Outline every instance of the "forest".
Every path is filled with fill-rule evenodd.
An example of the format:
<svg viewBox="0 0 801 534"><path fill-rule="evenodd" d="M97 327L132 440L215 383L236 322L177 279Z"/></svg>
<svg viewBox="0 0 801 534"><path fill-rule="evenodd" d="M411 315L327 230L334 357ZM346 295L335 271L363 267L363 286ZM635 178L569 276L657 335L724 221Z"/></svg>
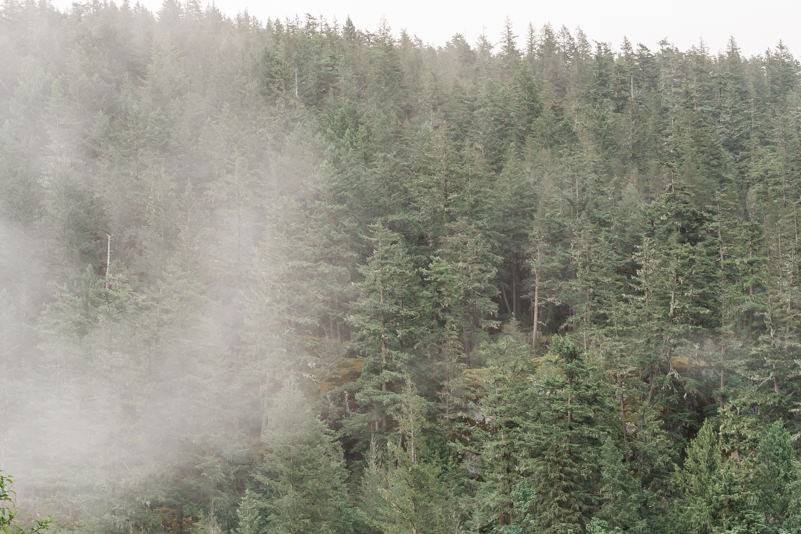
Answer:
<svg viewBox="0 0 801 534"><path fill-rule="evenodd" d="M218 534L673 533L801 533L801 66L783 43L746 58L733 37L723 51L694 47L597 42L580 30L544 24L517 36L509 19L503 32L470 42L458 34L439 47L385 24L373 31L310 15L261 21L245 13L232 18L195 0L166 0L156 13L127 1L86 0L60 10L45 0L5 0L0 8L0 533Z"/></svg>

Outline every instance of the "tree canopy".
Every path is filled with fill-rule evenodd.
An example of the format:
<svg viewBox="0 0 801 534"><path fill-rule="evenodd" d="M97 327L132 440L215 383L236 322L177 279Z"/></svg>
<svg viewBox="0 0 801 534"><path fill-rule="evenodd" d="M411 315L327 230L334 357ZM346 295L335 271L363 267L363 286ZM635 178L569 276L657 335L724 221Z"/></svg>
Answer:
<svg viewBox="0 0 801 534"><path fill-rule="evenodd" d="M582 32L543 25L519 39L508 20L502 34L470 43L460 34L438 48L384 24L375 31L311 16L261 22L245 13L231 19L212 6L166 0L156 13L128 2L79 2L64 12L44 2L5 0L0 12L0 468L14 474L19 494L12 509L10 479L0 473L0 532L39 532L37 517L54 517L48 531L130 533L436 533L797 532L801 526L801 475L798 450L801 394L801 65L783 44L746 58L732 39L724 51L595 42Z"/></svg>

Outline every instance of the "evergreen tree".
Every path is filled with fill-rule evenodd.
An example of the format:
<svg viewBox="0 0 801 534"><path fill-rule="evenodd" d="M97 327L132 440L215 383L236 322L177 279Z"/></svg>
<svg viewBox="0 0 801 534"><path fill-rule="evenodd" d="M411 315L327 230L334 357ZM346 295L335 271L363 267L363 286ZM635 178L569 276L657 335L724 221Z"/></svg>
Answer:
<svg viewBox="0 0 801 534"><path fill-rule="evenodd" d="M484 486L494 504L494 515L478 521L488 521L496 531L502 531L508 525L515 525L518 529L546 532L581 532L598 505L595 495L599 485L598 456L603 438L609 427L605 419L608 408L606 392L594 370L587 366L579 349L568 338L555 338L553 358L544 360L536 378L530 373L534 370L519 359L493 388L497 393L488 397L486 405L487 417L492 421L491 432L485 439L485 459L496 464L488 473Z"/></svg>
<svg viewBox="0 0 801 534"><path fill-rule="evenodd" d="M53 512L63 531L122 532L676 532L800 532L801 487L793 438L801 429L800 316L801 69L784 43L749 57L732 40L716 55L702 44L683 50L664 40L653 49L624 39L620 47L594 42L580 30L531 26L522 47L509 19L494 44L485 34L472 44L459 34L437 48L384 22L373 32L311 15L261 22L246 12L230 18L213 6L169 0L156 12L128 3L81 2L64 11L47 2L5 0L0 8L0 312L0 464L20 474L20 515L0 503L0 530L18 532L18 518Z"/></svg>
<svg viewBox="0 0 801 534"><path fill-rule="evenodd" d="M352 531L353 515L348 498L347 477L342 450L333 433L326 425L297 403L305 401L294 385L290 384L284 390L286 397L283 403L273 411L275 417L265 441L266 450L253 475L253 483L241 501L238 512L239 523L238 532L242 534L257 534L265 532L295 533L308 532L343 533Z"/></svg>
<svg viewBox="0 0 801 534"><path fill-rule="evenodd" d="M794 512L793 501L799 481L799 464L791 442L791 435L778 423L774 423L766 428L759 441L754 456L755 470L754 483L757 495L756 510L764 516L765 532L780 532L784 529L790 531L796 527L791 523L798 514Z"/></svg>
<svg viewBox="0 0 801 534"><path fill-rule="evenodd" d="M600 484L601 506L588 527L588 531L633 532L647 532L647 525L642 516L643 495L638 481L631 473L619 448L611 436L607 436L601 449L600 460L601 483Z"/></svg>
<svg viewBox="0 0 801 534"><path fill-rule="evenodd" d="M444 533L457 531L460 523L459 513L454 496L441 468L433 459L427 458L423 430L424 416L423 411L424 403L408 381L401 397L398 438L388 441L385 454L379 453L379 446L374 439L371 444L361 488L360 515L364 523L381 532L414 534L423 532Z"/></svg>
<svg viewBox="0 0 801 534"><path fill-rule="evenodd" d="M715 430L711 421L706 421L688 447L686 458L682 470L677 472L676 479L677 488L680 494L675 511L676 523L680 528L700 533L715 532L762 531L765 526L754 508L752 491L747 484L743 470L736 462L725 458L719 436Z"/></svg>
<svg viewBox="0 0 801 534"><path fill-rule="evenodd" d="M425 290L422 286L422 278L409 253L403 236L380 224L372 226L374 250L362 270L363 280L360 285L360 297L350 318L357 350L364 359L364 368L358 383L357 401L364 411L353 417L354 432L361 432L363 440L367 432L384 436L395 428L397 421L393 422L406 376L410 376L416 366L412 351L424 342L422 321L428 316Z"/></svg>

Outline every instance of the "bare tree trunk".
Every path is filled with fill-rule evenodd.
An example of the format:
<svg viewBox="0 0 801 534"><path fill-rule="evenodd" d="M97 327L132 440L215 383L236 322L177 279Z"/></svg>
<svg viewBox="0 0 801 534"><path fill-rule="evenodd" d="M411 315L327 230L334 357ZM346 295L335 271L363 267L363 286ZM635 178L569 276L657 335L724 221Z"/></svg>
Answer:
<svg viewBox="0 0 801 534"><path fill-rule="evenodd" d="M725 404L724 399L725 378L724 363L724 352L722 349L720 354L719 371L719 392L720 396L719 403L720 409L723 410Z"/></svg>
<svg viewBox="0 0 801 534"><path fill-rule="evenodd" d="M541 246L539 241L536 246L536 251L532 270L534 276L532 306L532 327L531 342L532 346L536 345L539 335L539 324L540 320L539 316L540 300L539 294L540 290L540 273L541 251Z"/></svg>
<svg viewBox="0 0 801 534"><path fill-rule="evenodd" d="M105 271L105 286L107 289L110 288L110 282L109 278L110 274L111 246L111 237L112 237L110 233L106 233L107 237L107 253Z"/></svg>
<svg viewBox="0 0 801 534"><path fill-rule="evenodd" d="M516 260L512 264L512 313L513 317L517 318L518 310L517 283L518 276Z"/></svg>
<svg viewBox="0 0 801 534"><path fill-rule="evenodd" d="M387 354L386 339L384 319L382 313L381 321L380 342L381 364L381 369L382 373L386 370L387 360ZM380 423L380 427L383 431L386 427L386 418L382 413L382 415L377 423L377 427ZM384 299L384 292L383 287L380 287L379 292L379 302L383 307ZM382 392L386 392L387 388L386 382L383 378L381 385Z"/></svg>
<svg viewBox="0 0 801 534"><path fill-rule="evenodd" d="M618 376L618 393L619 411L621 427L623 438L625 440L627 436L626 427L626 419L625 396L623 390L622 380Z"/></svg>
<svg viewBox="0 0 801 534"><path fill-rule="evenodd" d="M509 313L513 313L512 311L512 307L509 302L506 292L502 287L500 292L507 310Z"/></svg>
<svg viewBox="0 0 801 534"><path fill-rule="evenodd" d="M531 340L532 346L536 344L538 338L539 320L539 271L534 269L534 291L532 303L532 329Z"/></svg>
<svg viewBox="0 0 801 534"><path fill-rule="evenodd" d="M234 158L234 177L236 192L236 199L237 251L237 269L241 276L242 262L241 244L242 218L242 198L239 168L239 158L238 151L235 151Z"/></svg>

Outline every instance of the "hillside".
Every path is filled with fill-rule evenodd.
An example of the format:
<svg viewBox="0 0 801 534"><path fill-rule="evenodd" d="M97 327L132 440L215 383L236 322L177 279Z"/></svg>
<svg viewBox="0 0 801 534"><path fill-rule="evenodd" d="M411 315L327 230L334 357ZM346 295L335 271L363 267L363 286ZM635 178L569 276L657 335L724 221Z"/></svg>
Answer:
<svg viewBox="0 0 801 534"><path fill-rule="evenodd" d="M0 14L0 471L13 475L19 524L49 515L49 533L435 533L801 532L801 467L798 446L801 392L801 65L782 44L753 58L741 55L734 38L724 52L594 42L580 31L533 26L528 35L489 35L472 44L457 34L441 48L384 27L372 33L345 21L228 19L214 8L167 0L157 14L127 3L83 2L64 13L45 3L5 1Z"/></svg>

